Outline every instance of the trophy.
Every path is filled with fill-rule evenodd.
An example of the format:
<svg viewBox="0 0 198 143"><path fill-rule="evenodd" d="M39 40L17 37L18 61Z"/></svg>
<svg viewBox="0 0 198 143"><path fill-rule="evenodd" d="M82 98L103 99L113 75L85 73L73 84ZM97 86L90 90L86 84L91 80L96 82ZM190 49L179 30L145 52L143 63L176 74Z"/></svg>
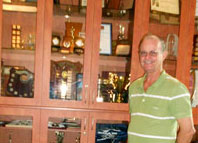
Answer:
<svg viewBox="0 0 198 143"><path fill-rule="evenodd" d="M73 52L78 53L82 53L84 46L84 41L83 39L79 37L79 32L81 32L82 27L82 23L70 22L66 22L66 28L65 35L63 39L61 47L61 51L59 52L68 54L71 53L75 53Z"/></svg>
<svg viewBox="0 0 198 143"><path fill-rule="evenodd" d="M126 39L125 38L124 36L125 32L125 27L120 24L119 27L119 32L117 42L115 53L115 55L126 56L130 55L131 46L130 42Z"/></svg>
<svg viewBox="0 0 198 143"><path fill-rule="evenodd" d="M12 41L11 42L12 48L16 49L20 49L21 47L21 25L19 25L13 24L12 27Z"/></svg>
<svg viewBox="0 0 198 143"><path fill-rule="evenodd" d="M52 37L52 44L51 48L52 52L58 52L60 48L60 39L61 39L59 35L57 35L53 34Z"/></svg>
<svg viewBox="0 0 198 143"><path fill-rule="evenodd" d="M56 143L63 143L64 135L65 133L62 131L57 131L55 132L56 138Z"/></svg>

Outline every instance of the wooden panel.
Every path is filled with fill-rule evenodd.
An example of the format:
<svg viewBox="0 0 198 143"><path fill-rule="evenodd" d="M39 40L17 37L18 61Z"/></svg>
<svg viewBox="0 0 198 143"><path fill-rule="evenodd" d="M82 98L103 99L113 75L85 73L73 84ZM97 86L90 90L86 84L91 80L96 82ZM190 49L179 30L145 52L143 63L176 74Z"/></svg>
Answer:
<svg viewBox="0 0 198 143"><path fill-rule="evenodd" d="M2 0L0 0L0 22L1 20L0 25L0 60L1 58L2 50L1 52L2 46ZM0 63L0 70L1 68L1 61ZM0 84L0 90L1 88L1 82ZM0 82L1 80L1 75L0 77Z"/></svg>
<svg viewBox="0 0 198 143"><path fill-rule="evenodd" d="M139 55L138 57L139 43L140 41L143 36L144 35L148 32L149 28L149 22L150 4L150 0L143 0L145 1L139 0L135 0L135 11L134 22L133 35L132 53L131 64L132 62L131 69L131 81L133 81L139 77L142 76L143 72L143 71L139 63Z"/></svg>
<svg viewBox="0 0 198 143"><path fill-rule="evenodd" d="M94 2L94 10L95 8L94 17L93 29L94 36L93 34L92 53L93 60L92 58L91 73L91 81L90 90L91 95L90 96L90 100L91 106L95 106L94 104L97 93L98 74L99 68L99 54L100 38L101 25L102 17L102 1L100 0L98 0Z"/></svg>
<svg viewBox="0 0 198 143"><path fill-rule="evenodd" d="M170 25L155 23L150 23L149 26L149 32L151 32L153 34L157 35L164 40L166 40L168 34L170 33L177 34L178 36L179 32L179 25Z"/></svg>
<svg viewBox="0 0 198 143"><path fill-rule="evenodd" d="M108 7L110 9L119 9L120 7L120 0L109 0L107 8Z"/></svg>
<svg viewBox="0 0 198 143"><path fill-rule="evenodd" d="M35 69L34 76L35 76L34 87L34 95L35 101L38 105L39 104L41 103L42 87L42 74L41 70L43 67L43 62L40 61L43 61L43 52L44 42L43 44L44 38L43 39L44 34L44 30L43 32L44 26L44 16L45 0L40 0L38 1L37 2L37 12L36 35L36 46L35 57L35 61L34 65Z"/></svg>
<svg viewBox="0 0 198 143"><path fill-rule="evenodd" d="M32 130L28 128L18 128L4 127L0 127L0 143L6 143L6 142L8 143L9 141L10 140L11 142L22 143L32 143ZM11 139L9 139L10 137Z"/></svg>
<svg viewBox="0 0 198 143"><path fill-rule="evenodd" d="M195 16L195 12L196 0L182 0L181 3L181 16L180 21L179 40L178 55L177 60L177 66L176 77L181 81L188 87L189 86L191 62L193 45L193 41Z"/></svg>
<svg viewBox="0 0 198 143"><path fill-rule="evenodd" d="M193 116L194 124L197 125L198 125L198 108L196 107L197 108L192 108L193 112Z"/></svg>
<svg viewBox="0 0 198 143"><path fill-rule="evenodd" d="M88 90L90 89L91 85L90 81L91 69L92 54L92 49L93 43L93 38L92 34L95 32L93 32L94 12L94 2L96 1L91 0L87 0L88 5L86 10L90 12L87 12L86 23L86 36L89 37L85 39L85 46L84 61L84 69L83 74L84 72L83 79L83 97L84 103L88 105L90 93Z"/></svg>

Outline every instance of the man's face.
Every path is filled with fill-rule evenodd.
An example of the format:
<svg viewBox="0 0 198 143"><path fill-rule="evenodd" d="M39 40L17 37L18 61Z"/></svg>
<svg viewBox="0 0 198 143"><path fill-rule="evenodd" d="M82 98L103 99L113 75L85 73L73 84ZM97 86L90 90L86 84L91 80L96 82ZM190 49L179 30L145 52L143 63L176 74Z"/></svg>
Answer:
<svg viewBox="0 0 198 143"><path fill-rule="evenodd" d="M159 44L158 40L154 39L145 39L141 45L140 50L139 57L140 55L140 62L142 67L146 73L159 72L163 69L162 68L163 60L165 59L165 55L162 51L160 46L157 45Z"/></svg>

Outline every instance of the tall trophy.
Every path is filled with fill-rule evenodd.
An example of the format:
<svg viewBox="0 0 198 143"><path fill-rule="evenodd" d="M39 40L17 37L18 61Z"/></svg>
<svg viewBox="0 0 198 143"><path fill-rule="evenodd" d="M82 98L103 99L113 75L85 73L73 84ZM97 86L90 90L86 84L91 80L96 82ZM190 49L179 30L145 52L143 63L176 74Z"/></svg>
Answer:
<svg viewBox="0 0 198 143"><path fill-rule="evenodd" d="M129 40L125 39L125 28L124 26L120 24L119 27L119 33L117 39L117 43L115 51L115 55L122 56L126 56L130 55L131 48L131 44L130 44Z"/></svg>

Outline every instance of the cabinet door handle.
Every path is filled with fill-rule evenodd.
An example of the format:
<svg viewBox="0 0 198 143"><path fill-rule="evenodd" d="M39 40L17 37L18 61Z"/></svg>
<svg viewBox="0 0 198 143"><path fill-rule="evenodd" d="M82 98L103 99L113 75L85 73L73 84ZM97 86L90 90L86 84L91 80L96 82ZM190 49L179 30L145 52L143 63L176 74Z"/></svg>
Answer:
<svg viewBox="0 0 198 143"><path fill-rule="evenodd" d="M84 101L86 105L87 99L87 89L85 89L85 101Z"/></svg>
<svg viewBox="0 0 198 143"><path fill-rule="evenodd" d="M87 101L87 92L88 84L85 84L85 101L84 101L86 105Z"/></svg>
<svg viewBox="0 0 198 143"><path fill-rule="evenodd" d="M85 118L84 123L84 130L86 130L87 120L87 118Z"/></svg>
<svg viewBox="0 0 198 143"><path fill-rule="evenodd" d="M91 130L93 130L94 124L95 120L94 122L94 118L92 118Z"/></svg>
<svg viewBox="0 0 198 143"><path fill-rule="evenodd" d="M95 92L94 90L92 100L92 104L94 104L95 98Z"/></svg>

